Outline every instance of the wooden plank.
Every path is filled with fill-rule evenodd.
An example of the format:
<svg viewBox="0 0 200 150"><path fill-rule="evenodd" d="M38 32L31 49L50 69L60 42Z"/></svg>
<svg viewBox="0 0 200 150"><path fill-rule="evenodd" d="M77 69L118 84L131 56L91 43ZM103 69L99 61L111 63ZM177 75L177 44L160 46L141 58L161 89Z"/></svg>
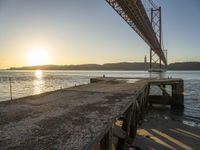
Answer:
<svg viewBox="0 0 200 150"><path fill-rule="evenodd" d="M149 98L149 102L152 104L157 104L170 105L170 97L169 96L155 95L150 95Z"/></svg>

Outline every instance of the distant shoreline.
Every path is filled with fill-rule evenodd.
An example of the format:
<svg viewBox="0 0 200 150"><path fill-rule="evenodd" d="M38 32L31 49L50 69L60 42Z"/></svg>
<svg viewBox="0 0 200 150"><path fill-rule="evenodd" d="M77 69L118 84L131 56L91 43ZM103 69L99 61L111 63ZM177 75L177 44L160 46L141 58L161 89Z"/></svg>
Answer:
<svg viewBox="0 0 200 150"><path fill-rule="evenodd" d="M149 69L149 63L135 62L121 62L119 63L107 63L102 65L96 64L89 64L71 65L48 65L34 66L16 67L12 67L4 70L77 70L94 71L102 70L115 71L145 71ZM176 63L172 63L167 66L167 70L176 71L200 71L200 62L178 62ZM1 70L3 70L4 69L0 69ZM164 66L163 67L164 69Z"/></svg>

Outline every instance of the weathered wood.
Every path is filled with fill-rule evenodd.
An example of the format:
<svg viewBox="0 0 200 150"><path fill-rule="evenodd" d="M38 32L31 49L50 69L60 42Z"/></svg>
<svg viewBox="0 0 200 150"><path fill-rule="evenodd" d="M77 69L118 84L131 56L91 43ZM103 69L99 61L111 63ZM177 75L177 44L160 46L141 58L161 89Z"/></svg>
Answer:
<svg viewBox="0 0 200 150"><path fill-rule="evenodd" d="M132 138L134 138L136 134L138 121L137 118L137 114L138 116L137 111L137 107L135 102L133 105L134 109L133 107L133 114L131 120L130 131L129 136Z"/></svg>
<svg viewBox="0 0 200 150"><path fill-rule="evenodd" d="M184 105L184 82L185 81L181 80L179 82L179 93L178 94L179 100L178 104L179 102L179 107L182 107L183 109Z"/></svg>
<svg viewBox="0 0 200 150"><path fill-rule="evenodd" d="M160 87L160 89L162 93L162 95L149 95L149 102L152 104L156 104L171 105L171 107L182 108L184 107L184 84L182 79L167 79L163 80L164 79L160 80L149 80L150 89L152 85L156 85L156 86ZM165 90L166 85L171 86L172 91L171 94L166 92L166 88Z"/></svg>
<svg viewBox="0 0 200 150"><path fill-rule="evenodd" d="M113 136L114 136L118 138L125 139L127 134L126 133L121 127L114 125L113 132Z"/></svg>
<svg viewBox="0 0 200 150"><path fill-rule="evenodd" d="M112 150L112 129L110 129L104 136L100 142L100 150Z"/></svg>
<svg viewBox="0 0 200 150"><path fill-rule="evenodd" d="M170 103L170 97L169 96L155 95L150 95L149 98L149 102L152 104L156 104L169 105Z"/></svg>

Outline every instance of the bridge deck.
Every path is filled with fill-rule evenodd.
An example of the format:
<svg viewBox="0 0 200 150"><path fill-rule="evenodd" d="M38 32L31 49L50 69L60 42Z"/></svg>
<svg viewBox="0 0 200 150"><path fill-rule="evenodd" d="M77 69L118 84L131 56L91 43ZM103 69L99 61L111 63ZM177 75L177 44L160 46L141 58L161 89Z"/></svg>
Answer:
<svg viewBox="0 0 200 150"><path fill-rule="evenodd" d="M138 93L142 91L147 84L146 80L141 80L134 83L129 83L122 81L109 81L99 82L81 86L56 91L43 94L36 96L32 96L13 101L5 102L0 103L0 149L6 149L10 148L17 149L27 149L31 148L38 149L71 149L75 150L82 149L92 149L96 141L100 140L107 131L112 125L116 118L123 114L126 110L136 99Z"/></svg>

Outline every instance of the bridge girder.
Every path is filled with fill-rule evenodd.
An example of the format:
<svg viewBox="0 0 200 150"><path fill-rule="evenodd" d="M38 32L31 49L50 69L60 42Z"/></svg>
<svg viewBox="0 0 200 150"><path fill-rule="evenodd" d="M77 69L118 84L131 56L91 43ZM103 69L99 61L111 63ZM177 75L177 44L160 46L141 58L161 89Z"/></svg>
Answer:
<svg viewBox="0 0 200 150"><path fill-rule="evenodd" d="M158 39L146 12L141 0L106 0L120 16L124 19L139 36L147 43L150 47L159 57L166 66L167 63L163 50L162 50L160 41Z"/></svg>

